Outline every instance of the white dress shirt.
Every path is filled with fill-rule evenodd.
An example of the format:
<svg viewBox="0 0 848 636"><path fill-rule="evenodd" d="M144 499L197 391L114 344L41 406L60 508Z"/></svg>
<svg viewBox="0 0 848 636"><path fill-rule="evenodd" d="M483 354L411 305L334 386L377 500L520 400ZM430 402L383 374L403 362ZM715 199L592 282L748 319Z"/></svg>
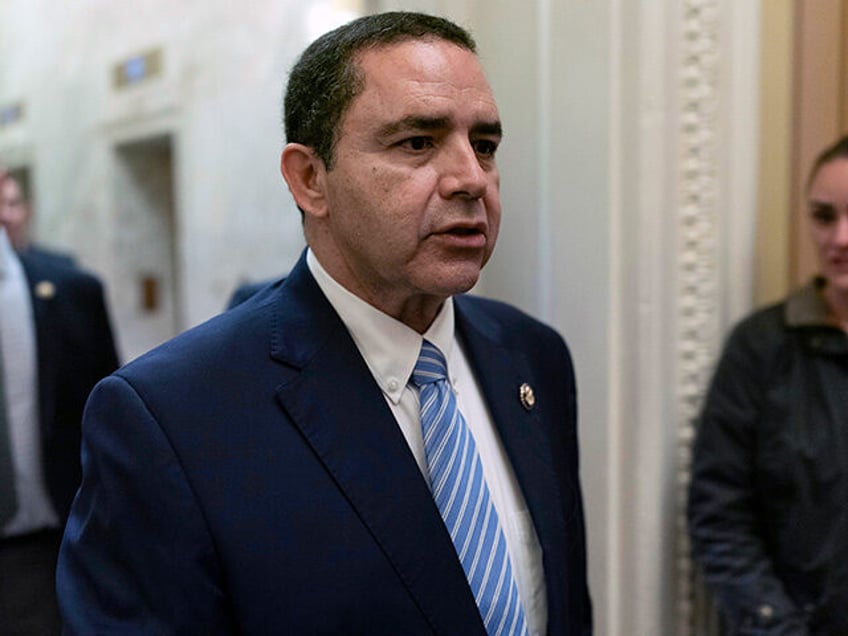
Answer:
<svg viewBox="0 0 848 636"><path fill-rule="evenodd" d="M468 424L477 446L487 484L503 529L512 566L530 635L545 634L547 630L547 602L541 548L523 495L471 369L455 334L453 305L451 297L446 301L433 323L423 336L404 324L377 309L350 292L333 279L323 268L312 251L308 249L307 264L319 286L346 326L381 390L423 474L428 475L419 411L418 390L409 382L424 338L439 348L446 357L449 377L457 398L458 406Z"/></svg>
<svg viewBox="0 0 848 636"><path fill-rule="evenodd" d="M59 526L58 516L52 508L43 479L37 392L37 354L34 323L30 292L23 268L9 241L4 229L0 227L0 351L3 357L4 384L18 507L16 513L0 531L0 536L7 537Z"/></svg>

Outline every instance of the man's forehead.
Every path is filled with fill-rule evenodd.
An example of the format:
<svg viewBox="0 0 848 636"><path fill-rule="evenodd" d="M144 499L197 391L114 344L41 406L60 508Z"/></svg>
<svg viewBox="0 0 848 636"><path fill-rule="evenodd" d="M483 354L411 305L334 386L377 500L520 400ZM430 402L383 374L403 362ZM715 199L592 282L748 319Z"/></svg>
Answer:
<svg viewBox="0 0 848 636"><path fill-rule="evenodd" d="M488 88L488 82L476 53L451 41L433 37L425 38L410 38L368 47L356 53L352 59L366 84L371 80L390 80L403 77L410 72L426 73L439 63L434 60L443 60L447 58L464 58L461 65L470 72L468 76L477 75L478 82ZM427 52L436 54L427 56Z"/></svg>
<svg viewBox="0 0 848 636"><path fill-rule="evenodd" d="M376 100L383 111L394 110L398 118L421 116L436 117L449 115L448 109L443 114L438 113L448 105L462 104L463 109L478 112L481 119L491 122L497 121L498 117L495 99L476 54L451 42L440 40L406 40L401 42L370 48L360 53L355 61L362 85L354 102L365 96L365 101ZM447 48L447 52L428 53L413 47L418 44ZM440 106L438 100L445 100ZM406 51L398 50L405 47Z"/></svg>

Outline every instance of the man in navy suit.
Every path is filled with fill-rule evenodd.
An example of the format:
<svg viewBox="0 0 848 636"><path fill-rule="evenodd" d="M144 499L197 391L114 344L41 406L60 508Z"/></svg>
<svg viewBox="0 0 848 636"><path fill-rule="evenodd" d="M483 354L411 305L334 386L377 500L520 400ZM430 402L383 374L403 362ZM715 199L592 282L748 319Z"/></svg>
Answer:
<svg viewBox="0 0 848 636"><path fill-rule="evenodd" d="M59 634L60 624L54 582L56 561L64 522L81 479L80 452L80 425L85 401L96 382L116 370L118 363L100 281L73 265L69 257L34 247L24 240L28 213L18 181L0 171L0 371L0 450L0 594L0 632L5 634L40 635Z"/></svg>
<svg viewBox="0 0 848 636"><path fill-rule="evenodd" d="M290 273L240 305L143 356L100 384L91 395L84 423L84 477L64 538L57 581L67 634L444 634L522 633L585 636L592 632L586 575L584 523L579 481L574 377L568 349L558 333L506 304L466 296L493 250L501 217L495 156L502 135L498 112L469 33L443 19L412 13L388 13L361 18L317 39L303 54L290 75L285 102L286 143L280 169L301 212L308 248ZM517 590L527 630L487 628L455 545L431 493L419 411L419 389L410 379L425 339L445 355L453 399L472 434L499 525L512 568L503 585Z"/></svg>

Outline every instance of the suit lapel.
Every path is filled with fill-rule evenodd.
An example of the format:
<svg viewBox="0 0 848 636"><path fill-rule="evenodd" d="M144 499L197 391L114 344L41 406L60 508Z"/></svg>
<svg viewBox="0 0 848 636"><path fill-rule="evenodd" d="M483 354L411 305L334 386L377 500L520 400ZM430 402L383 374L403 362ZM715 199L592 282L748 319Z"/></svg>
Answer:
<svg viewBox="0 0 848 636"><path fill-rule="evenodd" d="M560 502L564 501L548 437L544 427L554 425L550 422L543 422L539 414L540 408L527 409L522 405L519 390L524 382L530 383L533 375L529 362L521 353L510 350L505 344L499 326L484 313L473 308L460 297L456 299L457 325L471 364L505 448L531 515L540 544L543 548L545 577L549 606L564 595L566 582L565 572L567 559L564 550L568 540L568 533ZM549 612L549 621L553 621L556 614L552 606ZM550 633L556 633L554 622L549 622Z"/></svg>
<svg viewBox="0 0 848 636"><path fill-rule="evenodd" d="M19 258L24 271L31 300L34 321L36 326L36 336L40 347L46 345L46 336L48 324L48 313L56 291L56 286L50 279L50 270L41 265L38 258L27 253L22 253Z"/></svg>
<svg viewBox="0 0 848 636"><path fill-rule="evenodd" d="M33 315L36 345L40 421L43 435L48 422L53 422L53 415L54 404L51 397L55 395L55 366L49 362L58 358L49 315L53 304L56 287L50 279L50 269L42 266L35 255L23 252L19 257L24 271L30 296Z"/></svg>
<svg viewBox="0 0 848 636"><path fill-rule="evenodd" d="M484 634L482 621L451 542L429 490L383 396L344 325L327 302L301 258L283 288L284 297L279 300L278 323L274 331L272 357L297 369L277 391L280 404L301 432L384 553L437 634Z"/></svg>

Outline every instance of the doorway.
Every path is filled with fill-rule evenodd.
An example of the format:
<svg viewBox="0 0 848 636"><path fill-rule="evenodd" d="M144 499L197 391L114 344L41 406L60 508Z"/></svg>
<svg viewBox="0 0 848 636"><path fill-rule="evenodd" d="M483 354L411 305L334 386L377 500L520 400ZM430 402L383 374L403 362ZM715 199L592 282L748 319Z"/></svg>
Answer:
<svg viewBox="0 0 848 636"><path fill-rule="evenodd" d="M180 332L183 324L180 298L180 272L178 254L178 226L175 214L173 141L171 135L162 135L121 144L115 147L116 159L114 177L116 267L114 289L116 326L124 360L128 361Z"/></svg>

